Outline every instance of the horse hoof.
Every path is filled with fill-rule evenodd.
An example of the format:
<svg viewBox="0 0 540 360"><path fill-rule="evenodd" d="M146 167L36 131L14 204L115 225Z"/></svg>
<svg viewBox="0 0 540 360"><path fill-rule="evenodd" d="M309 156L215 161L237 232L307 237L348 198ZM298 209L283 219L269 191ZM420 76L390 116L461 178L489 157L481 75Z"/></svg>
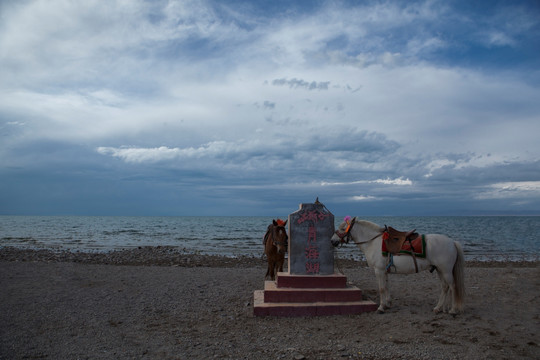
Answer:
<svg viewBox="0 0 540 360"><path fill-rule="evenodd" d="M384 310L378 309L377 312L379 314L383 314L386 312Z"/></svg>

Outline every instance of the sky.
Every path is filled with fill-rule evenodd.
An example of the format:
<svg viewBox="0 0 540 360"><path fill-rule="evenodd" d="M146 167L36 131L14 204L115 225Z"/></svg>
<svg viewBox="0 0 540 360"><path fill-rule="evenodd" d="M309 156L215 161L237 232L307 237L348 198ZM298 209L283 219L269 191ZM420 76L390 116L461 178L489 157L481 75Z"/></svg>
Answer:
<svg viewBox="0 0 540 360"><path fill-rule="evenodd" d="M312 203L318 197L333 214L365 216L494 215L540 215L540 1L519 1L240 1L42 0L1 0L0 5L0 215L239 216L285 216L297 210L300 203Z"/></svg>

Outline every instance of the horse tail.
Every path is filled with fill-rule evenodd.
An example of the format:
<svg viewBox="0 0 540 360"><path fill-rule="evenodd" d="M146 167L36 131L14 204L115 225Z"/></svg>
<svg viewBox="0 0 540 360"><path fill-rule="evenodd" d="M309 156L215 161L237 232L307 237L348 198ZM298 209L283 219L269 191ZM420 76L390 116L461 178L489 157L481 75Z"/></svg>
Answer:
<svg viewBox="0 0 540 360"><path fill-rule="evenodd" d="M454 283L455 287L454 298L454 302L456 307L459 311L463 311L463 303L465 295L464 264L465 266L464 253L461 244L458 242L454 242L457 252L457 258L454 265L453 270Z"/></svg>

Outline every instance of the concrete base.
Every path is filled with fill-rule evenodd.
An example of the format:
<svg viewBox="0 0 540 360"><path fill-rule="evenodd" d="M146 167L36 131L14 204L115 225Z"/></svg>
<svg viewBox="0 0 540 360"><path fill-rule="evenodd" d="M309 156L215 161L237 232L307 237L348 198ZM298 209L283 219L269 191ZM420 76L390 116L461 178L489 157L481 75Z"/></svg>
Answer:
<svg viewBox="0 0 540 360"><path fill-rule="evenodd" d="M284 317L305 316L347 315L373 311L377 310L377 303L362 300L362 292L358 287L347 286L346 276L338 274L321 276L305 275L291 275L287 273L278 273L276 281L265 281L265 289L254 291L254 316L280 316Z"/></svg>
<svg viewBox="0 0 540 360"><path fill-rule="evenodd" d="M296 275L283 272L278 272L276 281L278 288L345 288L347 285L347 280L346 276L340 274L326 275Z"/></svg>

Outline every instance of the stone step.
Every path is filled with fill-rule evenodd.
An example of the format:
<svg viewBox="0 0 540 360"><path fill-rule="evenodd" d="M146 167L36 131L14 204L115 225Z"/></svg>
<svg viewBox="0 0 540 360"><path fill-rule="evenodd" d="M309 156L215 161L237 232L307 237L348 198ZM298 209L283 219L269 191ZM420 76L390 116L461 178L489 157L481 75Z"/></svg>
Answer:
<svg viewBox="0 0 540 360"><path fill-rule="evenodd" d="M291 302L285 303L269 303L264 301L264 290L256 290L254 293L254 316L276 316L285 317L318 316L343 315L353 315L377 310L377 304L371 301L326 302L294 303Z"/></svg>
<svg viewBox="0 0 540 360"><path fill-rule="evenodd" d="M351 286L344 288L279 288L275 281L265 281L264 294L264 303L285 303L295 303L326 302L341 302L362 301L362 292L359 288Z"/></svg>
<svg viewBox="0 0 540 360"><path fill-rule="evenodd" d="M277 287L280 288L347 288L347 277L341 274L325 275L296 275L283 272L278 272L277 277Z"/></svg>

